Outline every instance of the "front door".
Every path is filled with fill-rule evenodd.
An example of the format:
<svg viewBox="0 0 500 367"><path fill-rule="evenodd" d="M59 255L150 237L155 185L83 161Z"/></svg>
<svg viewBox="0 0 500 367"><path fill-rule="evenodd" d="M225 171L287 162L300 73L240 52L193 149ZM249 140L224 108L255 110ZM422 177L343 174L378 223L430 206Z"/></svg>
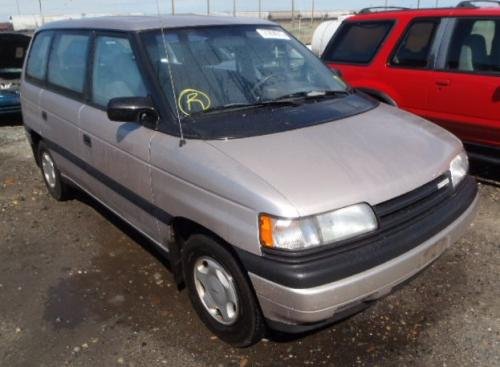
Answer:
<svg viewBox="0 0 500 367"><path fill-rule="evenodd" d="M86 153L89 165L86 185L91 193L127 221L132 224L153 240L158 240L158 234L151 189L150 154L150 143L155 131L138 123L110 121L107 116L106 107L110 99L120 97L144 97L149 94L137 64L130 38L126 34L112 33L97 33L94 42L93 56L89 87L89 103L80 111L81 143Z"/></svg>
<svg viewBox="0 0 500 367"><path fill-rule="evenodd" d="M407 25L407 27L403 37L391 56L387 66L386 74L388 83L396 92L395 98L398 106L421 116L427 116L427 111L429 106L428 99L429 90L431 86L433 73L431 68L432 60L431 56L433 51L434 43L437 34L441 24L441 20L437 18L417 18Z"/></svg>

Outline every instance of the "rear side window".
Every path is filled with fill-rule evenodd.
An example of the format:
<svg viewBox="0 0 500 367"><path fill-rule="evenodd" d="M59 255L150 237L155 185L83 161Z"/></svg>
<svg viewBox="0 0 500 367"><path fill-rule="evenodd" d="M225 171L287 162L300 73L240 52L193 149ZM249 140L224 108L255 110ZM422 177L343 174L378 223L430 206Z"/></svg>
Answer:
<svg viewBox="0 0 500 367"><path fill-rule="evenodd" d="M438 20L419 20L412 23L408 28L404 37L400 43L391 61L391 65L412 68L427 68L429 57L434 37L438 24Z"/></svg>
<svg viewBox="0 0 500 367"><path fill-rule="evenodd" d="M30 77L41 80L45 79L46 68L47 64L48 56L52 34L52 32L42 32L37 35L33 41L27 63L26 70L27 75Z"/></svg>
<svg viewBox="0 0 500 367"><path fill-rule="evenodd" d="M85 34L67 33L62 33L55 36L50 56L48 72L48 81L52 84L72 91L78 93L82 93L84 88L86 72L87 57L87 53L89 45L89 36Z"/></svg>
<svg viewBox="0 0 500 367"><path fill-rule="evenodd" d="M454 70L466 72L500 72L500 18L484 19L479 19L467 18L465 19L458 19L452 37L449 51L446 62L446 68L450 70Z"/></svg>
<svg viewBox="0 0 500 367"><path fill-rule="evenodd" d="M325 60L336 62L354 63L363 64L369 63L375 56L381 45L388 35L393 25L393 21L369 21L371 22L345 23L337 34L323 56Z"/></svg>
<svg viewBox="0 0 500 367"><path fill-rule="evenodd" d="M147 95L146 88L136 62L132 48L128 39L124 37L119 37L97 36L96 41L94 63L92 78L92 101L97 104L102 106L106 106L110 99L120 97L143 97Z"/></svg>

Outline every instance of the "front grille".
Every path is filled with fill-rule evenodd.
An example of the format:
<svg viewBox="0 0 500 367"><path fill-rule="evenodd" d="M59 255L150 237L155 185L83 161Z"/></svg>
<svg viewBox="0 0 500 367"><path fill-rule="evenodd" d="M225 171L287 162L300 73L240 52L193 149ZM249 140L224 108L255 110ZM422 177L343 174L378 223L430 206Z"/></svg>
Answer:
<svg viewBox="0 0 500 367"><path fill-rule="evenodd" d="M384 231L403 224L420 216L427 213L452 194L452 189L451 180L448 174L443 174L430 182L414 190L395 198L374 206L374 211L379 220L379 231Z"/></svg>

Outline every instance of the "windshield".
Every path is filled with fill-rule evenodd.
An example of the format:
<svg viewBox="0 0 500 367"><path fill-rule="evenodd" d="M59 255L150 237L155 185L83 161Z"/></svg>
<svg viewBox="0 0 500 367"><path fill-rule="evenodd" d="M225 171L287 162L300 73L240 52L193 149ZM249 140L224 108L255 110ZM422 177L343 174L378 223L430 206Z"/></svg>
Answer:
<svg viewBox="0 0 500 367"><path fill-rule="evenodd" d="M221 26L171 30L146 32L143 36L149 57L161 86L173 111L178 112L181 119L192 121L212 112L264 106L266 102L311 96L327 95L332 96L333 92L346 93L346 85L301 44L277 26ZM172 91L172 86L175 91L175 97Z"/></svg>

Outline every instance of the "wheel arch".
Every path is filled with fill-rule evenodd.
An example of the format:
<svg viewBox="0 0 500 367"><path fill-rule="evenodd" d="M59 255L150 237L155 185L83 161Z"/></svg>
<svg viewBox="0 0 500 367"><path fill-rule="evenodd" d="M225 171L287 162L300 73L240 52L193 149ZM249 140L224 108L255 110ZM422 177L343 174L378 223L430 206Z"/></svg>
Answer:
<svg viewBox="0 0 500 367"><path fill-rule="evenodd" d="M198 234L202 234L212 238L224 248L232 254L243 270L245 270L239 257L232 245L217 234L204 226L188 218L179 216L171 219L169 223L171 230L171 234L168 247L169 249L169 260L176 284L179 289L183 289L184 285L182 262L182 250L185 243L191 235Z"/></svg>
<svg viewBox="0 0 500 367"><path fill-rule="evenodd" d="M26 132L35 160L37 166L40 166L39 158L37 153L38 149L39 142L42 140L42 136L35 131L27 127L25 128Z"/></svg>

